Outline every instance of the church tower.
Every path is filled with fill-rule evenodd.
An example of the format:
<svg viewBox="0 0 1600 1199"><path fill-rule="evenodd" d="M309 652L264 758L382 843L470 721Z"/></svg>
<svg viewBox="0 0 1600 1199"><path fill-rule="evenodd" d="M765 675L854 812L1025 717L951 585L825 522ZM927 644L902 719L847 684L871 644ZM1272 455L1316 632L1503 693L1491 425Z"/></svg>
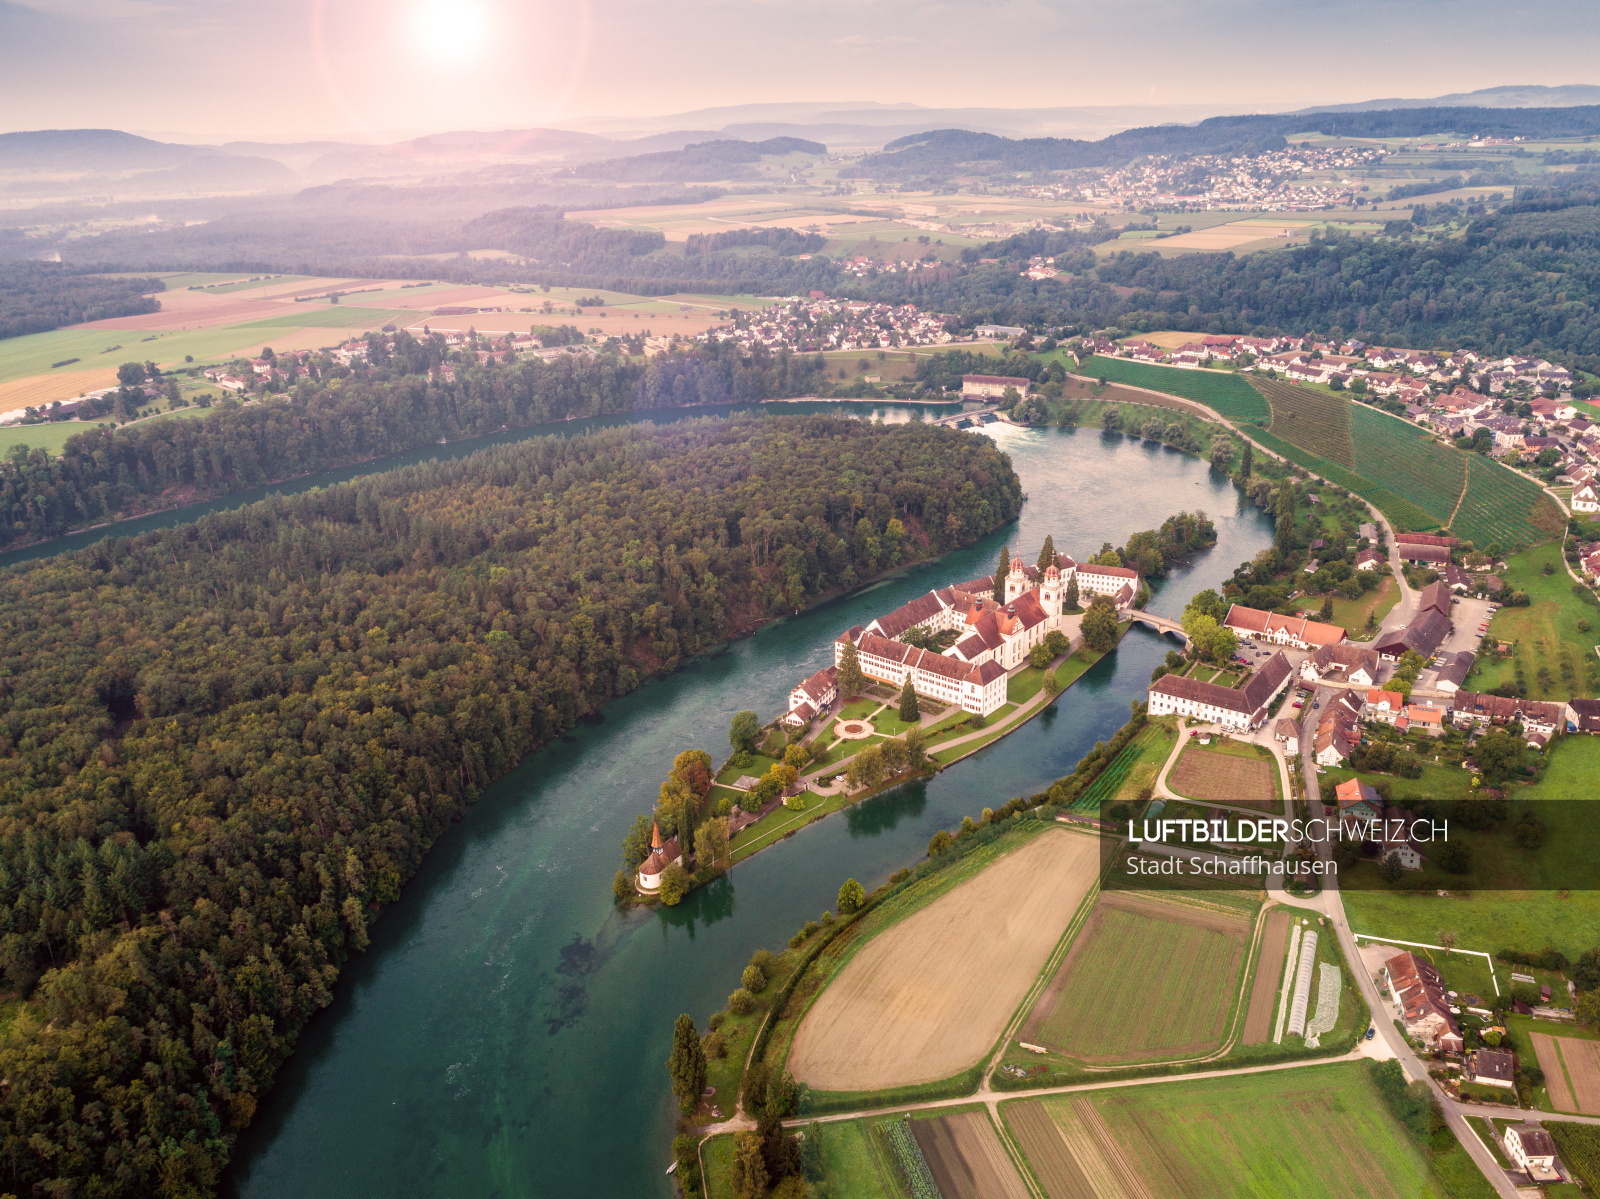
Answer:
<svg viewBox="0 0 1600 1199"><path fill-rule="evenodd" d="M1023 563L1020 557L1014 557L1011 562L1005 585L1005 601L1008 605L1029 589Z"/></svg>
<svg viewBox="0 0 1600 1199"><path fill-rule="evenodd" d="M1045 569L1040 586L1039 602L1046 615L1051 618L1050 629L1058 627L1062 606L1063 591L1060 574L1057 566L1052 563Z"/></svg>

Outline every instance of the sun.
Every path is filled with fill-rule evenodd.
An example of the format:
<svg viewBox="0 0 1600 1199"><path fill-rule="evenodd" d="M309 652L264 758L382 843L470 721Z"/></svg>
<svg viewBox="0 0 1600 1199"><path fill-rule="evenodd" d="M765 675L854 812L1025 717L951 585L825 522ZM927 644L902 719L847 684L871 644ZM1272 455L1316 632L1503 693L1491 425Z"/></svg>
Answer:
<svg viewBox="0 0 1600 1199"><path fill-rule="evenodd" d="M411 23L412 35L417 47L422 54L440 64L454 66L465 65L477 59L487 47L489 24L484 9L472 0L418 0L413 9Z"/></svg>

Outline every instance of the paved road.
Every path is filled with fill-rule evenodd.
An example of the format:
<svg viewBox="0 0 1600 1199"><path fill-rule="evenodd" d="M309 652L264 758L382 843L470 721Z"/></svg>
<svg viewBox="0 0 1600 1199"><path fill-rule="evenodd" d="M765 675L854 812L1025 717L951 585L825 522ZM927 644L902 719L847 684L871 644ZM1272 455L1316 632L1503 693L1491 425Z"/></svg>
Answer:
<svg viewBox="0 0 1600 1199"><path fill-rule="evenodd" d="M1528 1123L1565 1122L1600 1125L1600 1117L1561 1113L1555 1113L1493 1105L1456 1101L1454 1105L1462 1114L1483 1117L1490 1117L1503 1120L1518 1119Z"/></svg>

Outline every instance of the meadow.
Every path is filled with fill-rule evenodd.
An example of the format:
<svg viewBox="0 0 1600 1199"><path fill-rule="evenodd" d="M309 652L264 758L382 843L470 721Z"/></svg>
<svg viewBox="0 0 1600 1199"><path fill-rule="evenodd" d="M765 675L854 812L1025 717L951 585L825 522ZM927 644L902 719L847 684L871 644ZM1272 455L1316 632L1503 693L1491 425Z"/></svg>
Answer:
<svg viewBox="0 0 1600 1199"><path fill-rule="evenodd" d="M1119 1065L1190 1056L1221 1046L1252 929L1247 919L1185 903L1153 899L1126 892L1103 892L1069 951L1023 1026L1020 1039L1040 1043L1090 1065Z"/></svg>
<svg viewBox="0 0 1600 1199"><path fill-rule="evenodd" d="M1095 355L1085 362L1078 373L1086 376L1178 395L1208 406L1231 422L1266 422L1272 414L1264 398L1239 375L1231 372L1166 367Z"/></svg>
<svg viewBox="0 0 1600 1199"><path fill-rule="evenodd" d="M1510 656L1480 655L1468 680L1468 690L1488 691L1508 682L1521 683L1530 699L1562 699L1600 691L1600 667L1593 647L1600 642L1600 607L1587 602L1573 590L1572 580L1565 570L1559 543L1552 542L1509 557L1503 579L1508 587L1526 592L1531 600L1527 607L1502 606L1491 619L1488 632L1497 640L1514 645Z"/></svg>
<svg viewBox="0 0 1600 1199"><path fill-rule="evenodd" d="M1592 839L1586 827L1572 827L1581 808L1551 807L1541 814L1549 829L1545 843L1539 851L1524 851L1511 844L1508 834L1458 833L1471 843L1479 836L1494 837L1492 854L1479 847L1474 853L1475 876L1451 876L1431 865L1402 890L1390 890L1365 883L1341 888L1351 929L1364 934L1438 944L1448 934L1460 948L1493 953L1504 947L1538 949L1552 945L1574 961L1585 950L1600 945L1600 889L1574 889L1562 885L1593 871ZM1546 773L1538 784L1512 791L1516 800L1594 800L1596 779L1600 777L1600 737L1572 735L1552 743ZM1466 781L1462 771L1428 766L1421 781L1363 774L1364 781L1390 783L1397 802L1416 794L1432 794L1441 799L1452 797L1443 787L1451 777ZM1337 781L1350 773L1330 770L1328 779ZM1374 869L1365 863L1356 867L1357 873Z"/></svg>
<svg viewBox="0 0 1600 1199"><path fill-rule="evenodd" d="M1293 1196L1297 1199L1366 1199L1378 1195L1405 1196L1409 1199L1447 1199L1423 1154L1387 1110L1362 1064L1348 1063L1234 1077L1125 1088L1003 1104L1001 1109L1049 1199L1067 1199L1118 1193L1130 1196Z"/></svg>

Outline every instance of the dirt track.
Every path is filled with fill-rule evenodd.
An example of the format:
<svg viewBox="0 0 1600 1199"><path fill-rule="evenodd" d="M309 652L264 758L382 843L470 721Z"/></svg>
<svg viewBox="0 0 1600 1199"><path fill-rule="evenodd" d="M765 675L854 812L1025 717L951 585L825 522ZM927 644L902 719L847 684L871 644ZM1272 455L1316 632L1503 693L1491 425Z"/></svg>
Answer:
<svg viewBox="0 0 1600 1199"><path fill-rule="evenodd" d="M820 996L799 1026L787 1063L796 1078L819 1090L865 1091L939 1080L974 1065L993 1044L1043 966L1097 874L1100 862L1096 840L1061 829L1050 829L865 944Z"/></svg>

